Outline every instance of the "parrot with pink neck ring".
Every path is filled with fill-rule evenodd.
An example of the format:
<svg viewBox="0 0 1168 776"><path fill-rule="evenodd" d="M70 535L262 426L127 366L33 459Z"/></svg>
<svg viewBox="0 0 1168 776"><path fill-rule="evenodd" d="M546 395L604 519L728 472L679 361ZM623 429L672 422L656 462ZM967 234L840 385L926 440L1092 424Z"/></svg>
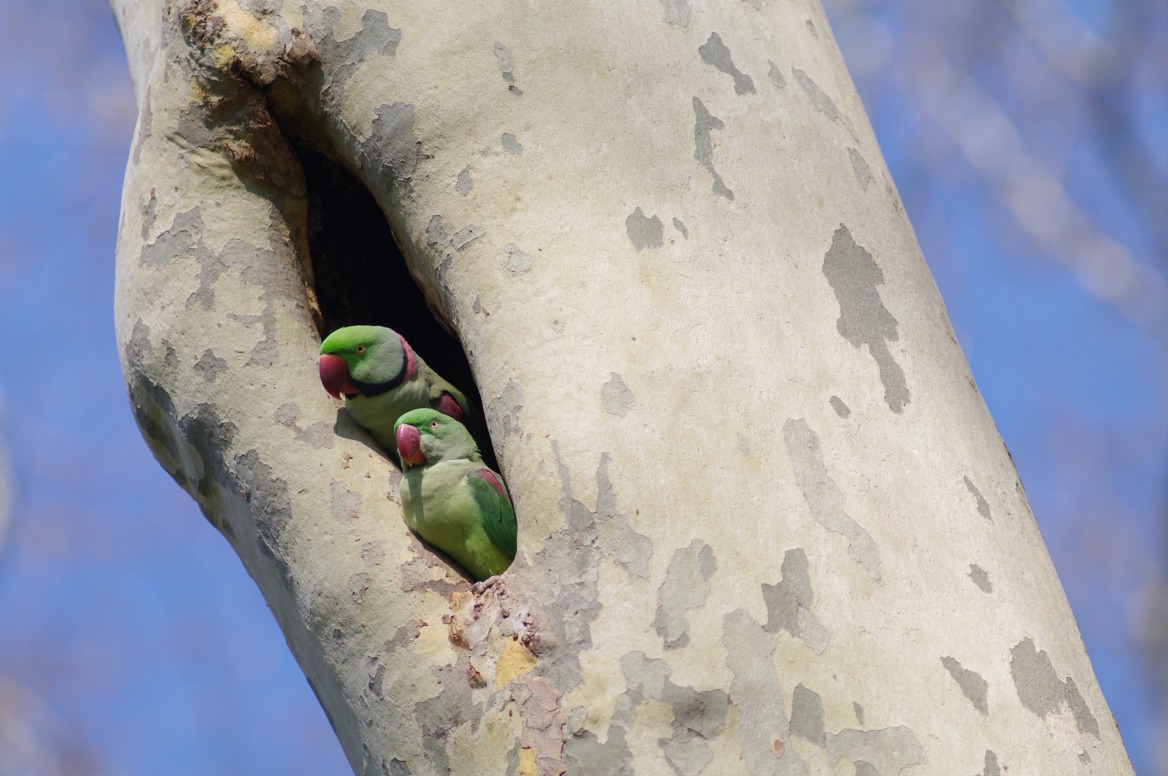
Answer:
<svg viewBox="0 0 1168 776"><path fill-rule="evenodd" d="M319 363L320 379L327 392L337 398L344 397L346 409L357 424L369 432L386 451L396 456L395 420L412 409L430 408L475 428L481 427L464 394L430 368L414 351L400 334L385 326L347 326L334 331L321 343Z"/></svg>
<svg viewBox="0 0 1168 776"><path fill-rule="evenodd" d="M404 414L395 425L396 447L404 468L399 490L404 519L410 530L457 562L478 582L505 571L515 556L517 545L517 523L510 497L499 475L486 466L470 433L456 420L433 409L417 409Z"/></svg>

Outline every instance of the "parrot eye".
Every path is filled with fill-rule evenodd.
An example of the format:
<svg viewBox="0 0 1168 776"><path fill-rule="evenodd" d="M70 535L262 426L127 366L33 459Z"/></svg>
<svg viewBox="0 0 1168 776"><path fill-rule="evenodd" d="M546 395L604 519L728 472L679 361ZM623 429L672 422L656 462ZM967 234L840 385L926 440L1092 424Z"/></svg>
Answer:
<svg viewBox="0 0 1168 776"><path fill-rule="evenodd" d="M355 352L360 355L366 353L366 346L363 344L358 344L355 348Z"/></svg>
<svg viewBox="0 0 1168 776"><path fill-rule="evenodd" d="M439 420L435 419L430 422L430 426L432 429L436 429L440 426Z"/></svg>

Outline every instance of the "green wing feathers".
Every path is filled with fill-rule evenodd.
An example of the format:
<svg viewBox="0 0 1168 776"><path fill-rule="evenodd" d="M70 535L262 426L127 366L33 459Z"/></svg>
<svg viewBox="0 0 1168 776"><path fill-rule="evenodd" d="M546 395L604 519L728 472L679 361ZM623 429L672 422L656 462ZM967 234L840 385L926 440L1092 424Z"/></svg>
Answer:
<svg viewBox="0 0 1168 776"><path fill-rule="evenodd" d="M504 552L513 558L517 548L517 523L513 507L505 487L497 475L488 468L483 467L473 471L467 477L478 508L483 527L490 539Z"/></svg>

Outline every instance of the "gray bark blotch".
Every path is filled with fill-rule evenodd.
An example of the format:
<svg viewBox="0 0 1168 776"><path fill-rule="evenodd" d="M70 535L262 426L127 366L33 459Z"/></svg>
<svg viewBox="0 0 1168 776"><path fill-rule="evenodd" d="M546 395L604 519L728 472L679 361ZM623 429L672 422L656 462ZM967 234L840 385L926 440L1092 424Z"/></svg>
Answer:
<svg viewBox="0 0 1168 776"><path fill-rule="evenodd" d="M969 492L975 497L978 513L984 518L991 521L993 520L990 507L987 501L979 490L968 476L964 476L964 483Z"/></svg>
<svg viewBox="0 0 1168 776"><path fill-rule="evenodd" d="M658 743L674 771L681 776L696 776L713 757L705 740L715 737L725 723L730 703L729 695L719 689L699 691L692 687L674 684L670 679L671 669L666 661L648 658L641 650L626 654L621 659L621 667L627 683L627 690L618 698L613 717L614 721L631 722L637 707L648 700L658 700L672 708L671 737L658 739Z"/></svg>
<svg viewBox="0 0 1168 776"><path fill-rule="evenodd" d="M851 412L849 408L838 396L834 395L829 399L830 404L836 413L840 418L847 418Z"/></svg>
<svg viewBox="0 0 1168 776"><path fill-rule="evenodd" d="M773 653L776 647L775 638L766 632L741 608L724 615L722 642L727 654L726 665L733 675L729 697L739 713L738 736L744 761L752 776L806 776L809 772L806 764L789 745L790 727L783 701L784 695L774 668ZM777 752L784 752L782 757L777 757Z"/></svg>
<svg viewBox="0 0 1168 776"><path fill-rule="evenodd" d="M161 268L180 256L192 256L203 262L211 256L211 252L203 240L203 221L199 209L195 207L175 215L170 227L158 235L153 242L143 245L140 256L140 262L153 268Z"/></svg>
<svg viewBox="0 0 1168 776"><path fill-rule="evenodd" d="M673 217L672 222L673 226L678 232L682 234L683 238L688 239L688 230L684 223L677 217Z"/></svg>
<svg viewBox="0 0 1168 776"><path fill-rule="evenodd" d="M868 761L859 760L859 761L854 762L855 776L882 776L871 763L866 762Z"/></svg>
<svg viewBox="0 0 1168 776"><path fill-rule="evenodd" d="M768 77L777 89L785 89L786 85L786 80L780 68L772 61L768 59L769 68L768 73Z"/></svg>
<svg viewBox="0 0 1168 776"><path fill-rule="evenodd" d="M781 568L782 578L778 584L762 584L762 596L767 609L768 618L764 630L770 634L784 630L803 641L807 646L818 654L823 654L829 642L829 634L811 611L814 601L810 579L808 558L802 547L786 551Z"/></svg>
<svg viewBox="0 0 1168 776"><path fill-rule="evenodd" d="M847 538L849 556L863 567L873 580L880 580L881 559L876 545L870 534L844 510L844 493L828 473L823 460L818 436L804 419L788 419L784 425L784 442L796 480L805 497L814 519L828 530Z"/></svg>
<svg viewBox="0 0 1168 776"><path fill-rule="evenodd" d="M971 564L968 575L978 588L987 593L991 593L993 588L987 572L977 564Z"/></svg>
<svg viewBox="0 0 1168 776"><path fill-rule="evenodd" d="M1100 735L1098 721L1090 711L1072 679L1068 676L1065 681L1059 679L1048 653L1044 650L1037 650L1033 640L1028 636L1011 649L1011 674L1020 702L1037 716L1043 717L1058 710L1059 706L1065 702L1075 718L1076 725L1080 732L1089 732L1099 739Z"/></svg>
<svg viewBox="0 0 1168 776"><path fill-rule="evenodd" d="M793 74L796 81L807 95L816 109L833 121L839 118L838 110L828 95L801 69L793 68Z"/></svg>
<svg viewBox="0 0 1168 776"><path fill-rule="evenodd" d="M465 166L459 173L456 182L455 187L458 192L463 195L468 195L473 188L474 183L469 166Z"/></svg>
<svg viewBox="0 0 1168 776"><path fill-rule="evenodd" d="M608 453L602 454L596 471L597 497L595 509L590 509L573 495L570 472L560 455L558 443L553 439L552 447L562 485L562 497L559 503L565 517L566 527L551 534L535 558L536 567L556 569L557 584L544 587L540 601L546 610L564 614L550 619L545 628L551 635L558 648L541 660L541 674L561 692L569 691L581 682L580 653L591 648L591 624L600 614L601 605L597 598L598 581L596 571L603 557L610 557L630 574L644 578L648 576L648 564L653 545L649 539L633 530L625 516L618 511L615 494L607 472Z"/></svg>
<svg viewBox="0 0 1168 776"><path fill-rule="evenodd" d="M965 697L984 715L988 715L988 682L979 674L962 666L960 662L950 656L941 657L941 663L957 683Z"/></svg>
<svg viewBox="0 0 1168 776"><path fill-rule="evenodd" d="M710 580L717 566L712 547L698 539L693 539L689 545L676 551L667 569L665 578L658 592L658 604L653 624L657 633L663 640L665 649L681 648L689 644L687 610L703 606L710 591Z"/></svg>
<svg viewBox="0 0 1168 776"><path fill-rule="evenodd" d="M443 247L449 244L450 238L447 232L441 215L436 214L431 217L425 230L427 245L438 247Z"/></svg>
<svg viewBox="0 0 1168 776"><path fill-rule="evenodd" d="M376 108L370 138L360 143L360 155L365 170L377 172L383 190L388 191L390 183L395 180L401 183L408 182L416 169L421 153L421 143L414 131L415 111L413 104L399 103L380 105Z"/></svg>
<svg viewBox="0 0 1168 776"><path fill-rule="evenodd" d="M309 4L305 16L305 23L311 38L317 47L325 74L326 86L324 93L334 104L338 104L344 93L346 83L352 75L371 55L378 54L393 58L401 39L401 30L389 26L386 12L369 9L363 14L361 30L351 37L340 41L335 40L334 28L341 15L338 8Z"/></svg>
<svg viewBox="0 0 1168 776"><path fill-rule="evenodd" d="M227 364L226 360L215 355L211 349L207 349L196 363L194 369L205 381L213 383L220 374L227 369Z"/></svg>
<svg viewBox="0 0 1168 776"><path fill-rule="evenodd" d="M449 769L449 757L446 749L448 733L469 721L468 713L473 707L470 685L465 676L465 665L455 663L432 668L431 672L441 689L435 696L414 704L414 716L422 737L423 747L433 764L435 773L447 773Z"/></svg>
<svg viewBox="0 0 1168 776"><path fill-rule="evenodd" d="M657 248L663 244L663 224L659 217L655 215L651 218L646 217L641 208L637 207L634 211L627 216L625 221L626 231L630 240L638 251L648 248Z"/></svg>
<svg viewBox="0 0 1168 776"><path fill-rule="evenodd" d="M689 0L660 0L664 11L664 22L685 28L688 24L691 8Z"/></svg>
<svg viewBox="0 0 1168 776"><path fill-rule="evenodd" d="M847 227L842 224L834 233L831 246L825 255L822 271L832 288L840 307L837 329L844 338L857 348L865 344L877 365L885 393L885 401L892 411L899 413L911 399L903 371L890 352L888 342L898 340L897 321L884 306L877 289L884 281L883 273L869 252L854 241Z"/></svg>
<svg viewBox="0 0 1168 776"><path fill-rule="evenodd" d="M695 126L694 130L695 144L695 152L694 157L713 177L712 191L717 194L730 200L734 200L734 193L726 187L721 177L714 168L713 161L713 149L711 131L724 129L724 123L719 119L711 115L697 96L692 99L695 113Z"/></svg>
<svg viewBox="0 0 1168 776"><path fill-rule="evenodd" d="M450 239L450 244L455 250L462 251L472 242L480 238L485 234L485 230L480 226L476 224L470 224L453 234Z"/></svg>
<svg viewBox="0 0 1168 776"><path fill-rule="evenodd" d="M795 688L793 693L790 725L792 734L798 735L807 740L821 747L825 747L825 713L823 703L820 696L800 683Z"/></svg>
<svg viewBox="0 0 1168 776"><path fill-rule="evenodd" d="M500 394L489 402L486 407L486 412L491 440L496 447L505 445L508 437L512 435L518 436L522 434L519 419L519 414L524 405L524 396L522 386L512 378L507 383Z"/></svg>
<svg viewBox="0 0 1168 776"><path fill-rule="evenodd" d="M506 152L514 154L522 154L524 149L513 134L509 133L504 133L501 139L502 147Z"/></svg>
<svg viewBox="0 0 1168 776"><path fill-rule="evenodd" d="M349 582L351 595L355 603L360 604L364 602L364 596L372 582L372 578L370 574L362 572L357 574L351 575Z"/></svg>
<svg viewBox="0 0 1168 776"><path fill-rule="evenodd" d="M853 702L853 708L857 721L860 725L864 725L864 711L862 706L857 702Z"/></svg>
<svg viewBox="0 0 1168 776"><path fill-rule="evenodd" d="M635 397L618 373L612 372L610 376L610 380L602 385L601 390L602 406L607 413L621 417L625 415L634 403Z"/></svg>
<svg viewBox="0 0 1168 776"><path fill-rule="evenodd" d="M866 731L851 729L843 729L838 734L826 733L826 743L829 757L834 767L842 758L855 764L865 762L878 773L886 776L900 773L905 769L925 762L925 753L917 737L908 727L900 726Z"/></svg>
<svg viewBox="0 0 1168 776"><path fill-rule="evenodd" d="M733 63L731 53L716 32L711 32L707 42L698 48L702 61L733 77L736 95L756 94L753 81L749 76L741 72Z"/></svg>
<svg viewBox="0 0 1168 776"><path fill-rule="evenodd" d="M360 517L359 510L361 499L360 494L349 491L343 482L336 480L330 483L331 509L333 517L343 523L355 521Z"/></svg>
<svg viewBox="0 0 1168 776"><path fill-rule="evenodd" d="M515 79L513 74L511 53L504 45L495 40L493 50L496 58L502 75L505 81L509 84L515 84Z"/></svg>
<svg viewBox="0 0 1168 776"><path fill-rule="evenodd" d="M1001 776L1001 772L996 753L987 749L985 753L984 762L984 767L981 776Z"/></svg>
<svg viewBox="0 0 1168 776"><path fill-rule="evenodd" d="M533 267L533 257L522 250L512 243L505 246L508 257L506 265L509 272L514 275L519 275L527 272Z"/></svg>
<svg viewBox="0 0 1168 776"><path fill-rule="evenodd" d="M871 180L872 176L870 168L867 162L857 149L853 148L849 148L848 153L852 168L855 175L860 184L863 191L866 191Z"/></svg>
<svg viewBox="0 0 1168 776"><path fill-rule="evenodd" d="M241 0L240 7L244 10L254 15L259 16L274 14L279 12L283 5L283 0Z"/></svg>
<svg viewBox="0 0 1168 776"><path fill-rule="evenodd" d="M589 774L612 774L616 776L633 776L632 754L626 741L626 728L613 724L609 726L605 742L601 743L595 733L588 731L567 741L563 749L564 760L568 767L565 776L585 776Z"/></svg>

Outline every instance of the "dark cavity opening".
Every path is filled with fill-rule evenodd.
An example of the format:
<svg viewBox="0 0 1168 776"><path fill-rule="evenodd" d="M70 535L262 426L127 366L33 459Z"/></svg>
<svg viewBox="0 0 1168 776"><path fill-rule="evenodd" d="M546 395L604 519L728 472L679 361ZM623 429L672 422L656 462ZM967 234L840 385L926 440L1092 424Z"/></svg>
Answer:
<svg viewBox="0 0 1168 776"><path fill-rule="evenodd" d="M485 418L481 397L460 341L439 323L410 272L383 212L363 184L341 165L304 146L296 146L306 182L308 210L308 238L316 294L322 317L322 338L338 328L350 325L377 325L389 327L404 336L416 353L432 368L464 392L480 418ZM482 450L484 459L496 469L494 450Z"/></svg>

